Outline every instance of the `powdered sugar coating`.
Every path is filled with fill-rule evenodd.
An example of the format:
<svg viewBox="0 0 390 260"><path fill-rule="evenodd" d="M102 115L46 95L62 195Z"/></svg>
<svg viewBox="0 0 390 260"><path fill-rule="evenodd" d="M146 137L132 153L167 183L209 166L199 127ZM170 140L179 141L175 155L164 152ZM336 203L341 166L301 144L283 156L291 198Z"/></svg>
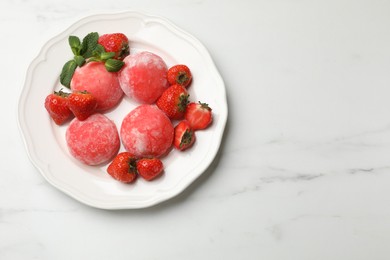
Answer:
<svg viewBox="0 0 390 260"><path fill-rule="evenodd" d="M158 108L154 105L143 104L137 107L124 117L121 127L120 134L125 149L129 152L140 158L143 157L159 157L165 154L169 150L172 145L174 133L174 129L172 124L168 117Z"/></svg>
<svg viewBox="0 0 390 260"><path fill-rule="evenodd" d="M66 141L71 155L80 161L88 165L98 165L107 162L115 156L119 150L120 146L120 141L117 128L113 121L102 114L97 113L92 115L82 122L76 118L71 121L66 131Z"/></svg>
<svg viewBox="0 0 390 260"><path fill-rule="evenodd" d="M143 51L143 52L131 54L124 59L125 64L118 75L120 85L124 93L129 97L140 103L151 104L155 102L162 93L169 85L167 78L167 66L161 57L151 52Z"/></svg>
<svg viewBox="0 0 390 260"><path fill-rule="evenodd" d="M113 72L108 72L102 62L90 62L80 67L78 67L75 71L70 84L72 91L83 91L85 90L91 93L96 97L98 104L97 110L102 112L110 109L116 106L121 100L124 94L119 84L118 77L117 73Z"/></svg>

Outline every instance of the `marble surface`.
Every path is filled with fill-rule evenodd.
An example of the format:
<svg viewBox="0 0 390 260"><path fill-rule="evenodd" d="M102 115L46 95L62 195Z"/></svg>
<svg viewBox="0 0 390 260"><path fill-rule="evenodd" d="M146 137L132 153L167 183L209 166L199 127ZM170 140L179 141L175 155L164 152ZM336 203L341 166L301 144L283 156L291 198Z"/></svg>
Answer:
<svg viewBox="0 0 390 260"><path fill-rule="evenodd" d="M389 259L390 227L390 57L390 1L340 0L254 1L150 0L146 1L6 0L0 2L0 41L1 53L2 121L0 142L0 259L257 259L342 260ZM129 9L141 11L165 17L199 39L208 49L226 83L229 108L229 118L220 152L210 168L192 185L177 197L151 208L132 210L110 211L91 208L69 197L47 183L29 160L17 125L17 104L28 66L45 42L84 16L104 11L121 11Z"/></svg>

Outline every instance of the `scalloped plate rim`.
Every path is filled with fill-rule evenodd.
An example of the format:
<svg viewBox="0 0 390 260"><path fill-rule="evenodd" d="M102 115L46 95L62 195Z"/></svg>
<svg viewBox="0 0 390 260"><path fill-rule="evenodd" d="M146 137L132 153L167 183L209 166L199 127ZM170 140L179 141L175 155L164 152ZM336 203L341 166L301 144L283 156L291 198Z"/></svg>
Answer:
<svg viewBox="0 0 390 260"><path fill-rule="evenodd" d="M217 70L214 63L205 47L193 36L178 27L165 18L158 16L130 10L130 11L103 13L97 13L85 16L72 24L72 25L46 42L36 57L30 64L27 70L24 86L19 99L18 108L18 126L29 158L32 163L49 183L61 191L73 198L83 203L92 207L104 209L130 209L150 207L175 197L188 187L192 183L205 171L206 171L214 160L219 150L222 140L228 113L227 109L226 90L222 79ZM84 24L96 21L101 17L115 19L119 17L123 18L136 16L141 19L151 19L155 22L161 23L173 32L179 36L184 37L196 47L198 51L202 52L202 58L208 59L209 65L214 67L214 73L222 87L220 90L222 95L223 103L220 116L220 132L216 133L218 139L216 147L212 147L212 153L210 157L207 161L200 165L199 174L193 174L191 179L187 179L185 183L178 183L175 189L168 192L159 193L159 196L155 196L140 202L133 202L119 200L113 201L107 201L97 200L80 191L74 191L58 182L48 173L49 169L45 165L34 150L35 148L31 138L32 138L25 121L23 117L24 115L23 110L26 109L24 102L29 92L32 91L30 82L32 81L34 71L40 63L45 61L47 53L54 43L58 42L62 38L67 37L71 31L83 26Z"/></svg>

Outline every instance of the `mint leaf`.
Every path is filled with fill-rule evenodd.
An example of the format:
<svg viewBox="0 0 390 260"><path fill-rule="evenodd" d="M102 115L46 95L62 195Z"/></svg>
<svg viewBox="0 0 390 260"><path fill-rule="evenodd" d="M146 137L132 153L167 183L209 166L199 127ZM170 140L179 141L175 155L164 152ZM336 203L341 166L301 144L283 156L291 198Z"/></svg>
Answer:
<svg viewBox="0 0 390 260"><path fill-rule="evenodd" d="M99 44L98 43L92 52L92 56L97 57L99 57L100 59L101 54L105 52L105 50L103 46Z"/></svg>
<svg viewBox="0 0 390 260"><path fill-rule="evenodd" d="M89 63L90 62L102 62L102 60L98 57L93 56L89 58L87 62Z"/></svg>
<svg viewBox="0 0 390 260"><path fill-rule="evenodd" d="M84 65L86 61L84 57L77 55L74 57L74 59L77 65L78 66L80 67Z"/></svg>
<svg viewBox="0 0 390 260"><path fill-rule="evenodd" d="M115 52L104 52L100 54L100 58L103 60L107 60L115 57Z"/></svg>
<svg viewBox="0 0 390 260"><path fill-rule="evenodd" d="M107 59L105 63L105 67L107 71L112 72L116 72L120 70L124 64L124 62L119 60L113 59Z"/></svg>
<svg viewBox="0 0 390 260"><path fill-rule="evenodd" d="M60 76L60 83L64 86L68 88L70 88L70 83L73 76L74 72L77 67L77 64L75 60L71 60L67 62L66 62L63 67Z"/></svg>
<svg viewBox="0 0 390 260"><path fill-rule="evenodd" d="M74 55L79 55L80 53L81 48L81 44L80 39L76 36L69 36L68 41L72 51Z"/></svg>
<svg viewBox="0 0 390 260"><path fill-rule="evenodd" d="M99 36L97 32L91 32L84 37L82 42L81 44L81 48L80 55L84 57L85 58L89 58L89 57L93 56L93 51L94 51L98 44L98 40Z"/></svg>

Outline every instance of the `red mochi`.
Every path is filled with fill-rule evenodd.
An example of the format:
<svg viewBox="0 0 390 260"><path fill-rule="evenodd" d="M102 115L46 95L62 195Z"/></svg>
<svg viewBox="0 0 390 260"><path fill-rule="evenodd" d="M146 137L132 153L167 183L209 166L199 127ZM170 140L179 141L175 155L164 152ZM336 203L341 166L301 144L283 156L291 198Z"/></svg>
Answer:
<svg viewBox="0 0 390 260"><path fill-rule="evenodd" d="M92 94L97 100L98 105L97 110L101 112L108 110L115 107L121 100L124 94L119 84L118 77L117 73L113 72L108 72L102 62L90 62L80 67L78 67L75 71L70 84L72 91L83 91L85 90Z"/></svg>
<svg viewBox="0 0 390 260"><path fill-rule="evenodd" d="M167 78L167 66L161 57L150 52L144 51L143 52L131 54L124 59L125 64L118 75L120 85L124 93L129 97L142 104L151 104L155 102L169 85Z"/></svg>
<svg viewBox="0 0 390 260"><path fill-rule="evenodd" d="M124 117L121 127L120 134L124 146L127 151L139 158L152 157L159 157L164 155L171 148L174 135L174 128L169 118L158 108L154 105L143 104L137 107Z"/></svg>
<svg viewBox="0 0 390 260"><path fill-rule="evenodd" d="M120 141L117 128L113 121L102 114L97 113L90 116L85 120L81 121L76 118L71 121L66 131L66 141L70 152L73 157L85 164L90 165L98 165L109 161L116 155L120 147Z"/></svg>

